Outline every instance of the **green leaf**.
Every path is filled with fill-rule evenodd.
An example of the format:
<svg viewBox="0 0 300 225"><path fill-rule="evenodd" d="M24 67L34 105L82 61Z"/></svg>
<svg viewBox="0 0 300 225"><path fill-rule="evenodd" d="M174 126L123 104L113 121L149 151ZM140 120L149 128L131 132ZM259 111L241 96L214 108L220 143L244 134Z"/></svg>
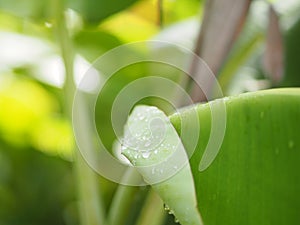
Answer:
<svg viewBox="0 0 300 225"><path fill-rule="evenodd" d="M73 9L81 14L86 22L91 24L95 24L107 17L113 14L125 9L130 6L135 2L138 0L116 0L112 1L102 0L69 0L69 6Z"/></svg>
<svg viewBox="0 0 300 225"><path fill-rule="evenodd" d="M131 162L142 176L147 184L150 184L159 195L166 205L165 209L171 214L175 215L177 221L184 225L202 225L201 218L197 209L196 199L193 179L186 152L177 134L168 117L161 111L155 107L139 105L134 108L125 126L124 133L124 137L122 145L122 152Z"/></svg>
<svg viewBox="0 0 300 225"><path fill-rule="evenodd" d="M199 170L199 165L210 135L212 123L210 103L193 107L197 110L201 127L198 144L195 152L190 161L196 189L198 205L204 224L209 225L225 224L230 225L267 225L271 224L282 225L293 225L300 224L300 199L299 195L300 187L300 141L299 137L300 111L300 89L292 88L288 89L276 89L244 94L234 97L223 99L226 106L226 116L227 120L225 134L221 147L215 159L208 168L201 172ZM180 117L185 118L189 116L191 109L187 109L179 114L171 115L171 121L179 133L180 130ZM188 151L191 151L187 134L182 140ZM191 123L190 134L197 132Z"/></svg>
<svg viewBox="0 0 300 225"><path fill-rule="evenodd" d="M61 0L66 3L65 6L66 8L70 8L74 10L79 13L87 24L96 24L109 16L127 8L138 0L116 0L112 1L100 0L66 0L68 1ZM0 2L0 10L2 10L9 13L20 17L32 19L38 21L45 21L53 16L53 11L54 7L56 7L54 2L48 0L44 1L34 0L4 0Z"/></svg>
<svg viewBox="0 0 300 225"><path fill-rule="evenodd" d="M32 0L12 0L8 1L6 0L2 0L4 1L0 1L0 9L4 11L8 12L14 15L26 18L37 20L45 19L50 17L52 12L51 11L51 7L48 5L52 6L51 1L47 0L46 1Z"/></svg>
<svg viewBox="0 0 300 225"><path fill-rule="evenodd" d="M121 44L119 40L117 38L110 34L105 32L99 31L86 31L86 30L78 33L73 37L73 41L77 51L86 58L90 61L93 61L100 56L109 50Z"/></svg>

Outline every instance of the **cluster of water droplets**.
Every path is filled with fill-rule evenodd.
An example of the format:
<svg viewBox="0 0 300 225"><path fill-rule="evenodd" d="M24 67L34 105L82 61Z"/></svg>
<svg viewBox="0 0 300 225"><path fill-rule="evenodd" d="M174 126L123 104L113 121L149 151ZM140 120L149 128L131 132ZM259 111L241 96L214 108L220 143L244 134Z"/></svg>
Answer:
<svg viewBox="0 0 300 225"><path fill-rule="evenodd" d="M175 216L174 211L166 204L164 204L164 209L169 213L167 214L171 214L174 215L174 219L175 223L179 223L179 221Z"/></svg>
<svg viewBox="0 0 300 225"><path fill-rule="evenodd" d="M169 144L168 141L167 134L169 126L172 126L167 116L161 111L155 107L145 106L137 106L133 111L130 116L125 126L124 132L124 136L122 142L121 152L127 156L134 165L136 161L140 159L159 158L159 154L162 152L166 153L175 151L176 145ZM161 168L160 171L153 170L153 174L156 173L161 173Z"/></svg>

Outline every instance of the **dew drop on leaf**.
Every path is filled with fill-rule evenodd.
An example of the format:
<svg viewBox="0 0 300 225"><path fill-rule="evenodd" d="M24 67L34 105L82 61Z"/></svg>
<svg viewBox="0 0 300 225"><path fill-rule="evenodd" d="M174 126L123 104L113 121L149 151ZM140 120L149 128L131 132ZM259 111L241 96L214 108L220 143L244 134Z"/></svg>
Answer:
<svg viewBox="0 0 300 225"><path fill-rule="evenodd" d="M149 158L149 157L151 153L149 152L144 152L143 154L142 152L142 157L145 159Z"/></svg>
<svg viewBox="0 0 300 225"><path fill-rule="evenodd" d="M164 209L167 211L171 210L170 209L168 205L166 204L164 204Z"/></svg>

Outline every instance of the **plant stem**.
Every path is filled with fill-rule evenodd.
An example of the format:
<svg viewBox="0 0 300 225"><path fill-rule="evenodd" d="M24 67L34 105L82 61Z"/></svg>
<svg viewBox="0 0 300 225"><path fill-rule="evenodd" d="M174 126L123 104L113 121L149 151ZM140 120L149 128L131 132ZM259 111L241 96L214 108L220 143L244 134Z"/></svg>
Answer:
<svg viewBox="0 0 300 225"><path fill-rule="evenodd" d="M162 225L164 222L166 217L166 213L163 207L163 203L159 196L151 189L148 195L148 197L145 203L140 216L136 224L137 225Z"/></svg>
<svg viewBox="0 0 300 225"><path fill-rule="evenodd" d="M96 175L88 166L80 154L78 149L75 146L74 172L77 180L78 186L78 196L80 204L80 221L81 225L99 225L104 224L104 214L102 205L100 199L99 193L97 189L97 179ZM56 33L60 47L63 60L65 68L65 74L66 74L64 87L63 87L65 102L65 113L71 124L72 122L72 106L75 89L75 83L74 85L73 75L74 53L69 35L64 15L64 8L63 1L59 0L55 0L54 3L55 21ZM88 140L90 139L83 130L80 135Z"/></svg>
<svg viewBox="0 0 300 225"><path fill-rule="evenodd" d="M163 28L164 24L164 17L163 4L163 0L158 0L157 4L158 10L158 25L161 27L159 28Z"/></svg>
<svg viewBox="0 0 300 225"><path fill-rule="evenodd" d="M124 224L124 221L126 221L128 213L130 209L130 205L132 204L132 200L139 189L136 187L127 186L123 185L119 185L117 190L114 195L114 197L111 203L110 209L108 215L108 224L111 225L120 224ZM126 183L126 181L131 181L137 178L137 177L132 168L129 168L125 175L123 179L123 183Z"/></svg>
<svg viewBox="0 0 300 225"><path fill-rule="evenodd" d="M76 172L78 185L78 192L80 203L79 207L80 213L80 219L81 225L105 225L104 218L104 214L102 205L100 201L99 191L97 187L97 176L88 166L80 154L77 149L77 154L74 171Z"/></svg>

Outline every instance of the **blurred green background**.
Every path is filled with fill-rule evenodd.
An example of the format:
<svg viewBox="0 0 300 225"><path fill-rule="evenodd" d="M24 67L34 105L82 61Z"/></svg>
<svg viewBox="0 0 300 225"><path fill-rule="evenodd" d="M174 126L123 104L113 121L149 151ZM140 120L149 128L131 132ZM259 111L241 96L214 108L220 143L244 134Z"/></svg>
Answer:
<svg viewBox="0 0 300 225"><path fill-rule="evenodd" d="M204 2L200 0L164 0L161 9L157 0L68 0L64 1L56 0L0 0L0 225L80 224L80 205L76 173L73 168L75 143L73 138L71 125L65 111L65 94L62 88L65 80L65 69L64 60L61 55L60 36L56 28L58 26L57 11L63 8L63 13L74 56L74 80L77 85L84 73L95 59L109 50L122 44L147 40L162 40L178 44L193 50L203 14ZM278 86L300 86L299 66L300 58L300 1L295 0L279 1L271 1L277 11L284 43L284 52L285 64L283 68L283 78L280 83L272 84L272 77L268 76L262 65L263 54L266 44L266 40L268 1L255 0L251 5L248 17L239 37L235 41L226 61L218 73L220 83L226 96ZM104 95L105 104L110 105L113 97L121 88L137 76L145 76L150 73L151 66L136 65L119 72L121 77L113 81L108 94ZM96 180L99 193L104 203L104 212L108 209L117 185L97 175ZM97 124L108 131L104 134L105 144L110 148L115 137L109 124ZM135 201L137 205L144 201L147 188L136 188L138 193ZM103 108L96 108L96 118L109 116L110 111ZM131 211L132 216L128 218L127 224L132 224L132 220L139 210ZM167 217L168 224L173 224L173 217ZM165 69L156 67L157 72ZM155 104L165 105L158 100Z"/></svg>

